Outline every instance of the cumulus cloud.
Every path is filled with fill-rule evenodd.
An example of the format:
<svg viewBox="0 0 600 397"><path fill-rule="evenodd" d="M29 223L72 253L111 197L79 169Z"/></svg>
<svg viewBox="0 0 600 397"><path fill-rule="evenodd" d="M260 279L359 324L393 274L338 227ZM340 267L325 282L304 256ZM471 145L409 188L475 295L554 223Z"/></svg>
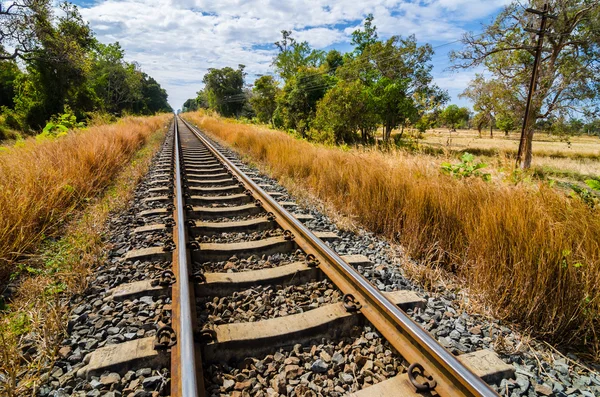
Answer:
<svg viewBox="0 0 600 397"><path fill-rule="evenodd" d="M128 60L138 62L144 71L156 78L169 94L169 101L174 108L179 108L186 99L192 97L202 86L202 76L209 68L244 65L250 77L269 72L272 59L276 52L272 44L280 38L282 30L293 30L294 37L319 49L347 46L352 31L359 27L367 14L373 13L380 37L415 34L420 42L441 43L458 39L477 19L489 17L509 0L341 0L333 2L326 0L254 0L250 1L238 0L97 0L90 5L87 1L80 6L81 13L95 31L100 41L107 43L117 41L125 48ZM439 85L459 84L464 81L440 76Z"/></svg>

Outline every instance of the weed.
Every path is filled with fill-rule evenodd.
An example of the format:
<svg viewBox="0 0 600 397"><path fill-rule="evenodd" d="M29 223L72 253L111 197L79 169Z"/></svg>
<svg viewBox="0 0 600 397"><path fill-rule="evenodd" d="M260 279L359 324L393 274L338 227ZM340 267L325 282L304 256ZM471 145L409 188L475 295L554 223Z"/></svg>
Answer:
<svg viewBox="0 0 600 397"><path fill-rule="evenodd" d="M443 171L457 178L461 178L478 177L485 181L489 181L491 178L491 174L481 172L480 169L487 167L487 164L480 162L476 163L473 155L467 152L465 152L461 157L461 162L457 164L443 163L441 167Z"/></svg>

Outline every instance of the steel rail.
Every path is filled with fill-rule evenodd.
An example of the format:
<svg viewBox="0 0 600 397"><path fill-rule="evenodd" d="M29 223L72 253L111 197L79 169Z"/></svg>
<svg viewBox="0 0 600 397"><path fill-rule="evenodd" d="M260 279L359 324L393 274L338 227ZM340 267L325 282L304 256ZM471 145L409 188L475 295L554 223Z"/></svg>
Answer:
<svg viewBox="0 0 600 397"><path fill-rule="evenodd" d="M285 229L291 230L299 247L307 253L312 253L320 261L319 266L337 287L343 292L352 294L361 305L361 312L402 356L410 363L420 363L437 382L435 390L440 396L499 396L484 381L473 373L405 313L386 297L328 246L270 196L225 156L194 127L181 118L183 122L225 166L231 170L260 200L266 210L275 214L277 222Z"/></svg>
<svg viewBox="0 0 600 397"><path fill-rule="evenodd" d="M177 248L179 299L179 334L177 337L177 342L180 360L179 367L180 387L181 385L180 395L183 397L198 397L198 387L193 328L193 322L190 298L190 282L187 255L187 250L185 218L183 198L183 188L180 158L180 144L178 126L178 117L174 116L175 134L175 149L176 205L177 220L176 218L177 232Z"/></svg>

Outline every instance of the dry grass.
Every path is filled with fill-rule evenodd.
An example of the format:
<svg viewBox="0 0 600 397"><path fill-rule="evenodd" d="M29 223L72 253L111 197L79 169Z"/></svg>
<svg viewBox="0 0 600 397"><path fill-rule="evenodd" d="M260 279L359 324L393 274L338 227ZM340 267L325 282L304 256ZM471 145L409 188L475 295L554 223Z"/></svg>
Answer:
<svg viewBox="0 0 600 397"><path fill-rule="evenodd" d="M15 147L0 151L0 206L2 213L0 220L0 283L14 270L14 260L33 251L43 239L53 235L72 212L76 208L102 191L152 133L165 124L170 114L148 118L126 118L115 124L91 127L84 131L71 132L68 136L54 140L39 142L32 138Z"/></svg>
<svg viewBox="0 0 600 397"><path fill-rule="evenodd" d="M479 152L492 151L499 153L516 154L519 144L519 134L513 132L506 137L503 132L495 131L494 139L489 137L489 131L482 131L482 138L479 137L477 131L471 130L459 130L450 133L447 129L436 129L423 135L422 143L430 147L458 151L466 151ZM535 166L538 159L546 157L559 158L586 159L600 160L600 138L592 136L582 136L570 137L569 142L556 135L550 135L543 133L537 133L534 137L533 152Z"/></svg>
<svg viewBox="0 0 600 397"><path fill-rule="evenodd" d="M598 316L600 312L600 217L586 206L543 184L510 186L500 183L486 183L478 179L458 180L441 173L432 157L411 155L401 152L383 153L365 150L343 150L316 145L295 139L284 133L249 125L242 125L200 113L186 113L185 117L212 135L258 163L267 166L275 177L292 179L341 212L351 217L367 229L386 236L401 243L414 258L432 261L458 274L475 297L493 309L496 315L519 323L535 334L556 342L576 344L598 355Z"/></svg>
<svg viewBox="0 0 600 397"><path fill-rule="evenodd" d="M68 302L76 294L80 294L85 290L87 277L94 266L103 260L105 226L110 213L124 209L132 197L136 185L147 172L151 159L164 138L165 129L151 129L160 127L169 118L159 117L146 120L140 119L127 121L119 127L127 131L137 124L149 129L148 133L142 133L145 144L141 150L134 151L121 164L121 170L111 178L112 182L97 199L91 200L83 209L74 212L71 221L61 228L61 238L52 242L46 242L40 251L27 262L28 270L21 274L19 287L8 308L0 316L0 396L34 395L40 383L40 370L49 368L57 357L60 344L67 324Z"/></svg>

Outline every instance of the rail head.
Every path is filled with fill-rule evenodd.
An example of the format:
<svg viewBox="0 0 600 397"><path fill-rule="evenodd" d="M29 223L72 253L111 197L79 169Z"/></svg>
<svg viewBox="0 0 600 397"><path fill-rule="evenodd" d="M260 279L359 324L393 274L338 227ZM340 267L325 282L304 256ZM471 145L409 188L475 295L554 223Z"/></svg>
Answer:
<svg viewBox="0 0 600 397"><path fill-rule="evenodd" d="M179 363L175 363L179 368L179 389L176 393L183 397L198 397L198 386L194 339L192 311L190 298L191 294L187 250L185 214L183 199L183 181L181 169L180 142L177 122L179 118L175 115L174 121L175 149L175 186L177 238L177 256L178 278L177 282L179 290L178 297L179 312L178 337L177 347L179 355Z"/></svg>
<svg viewBox="0 0 600 397"><path fill-rule="evenodd" d="M262 203L265 210L272 212L282 228L290 230L294 234L296 243L307 253L312 253L319 261L322 270L342 292L352 294L361 305L361 312L402 356L410 362L422 364L425 369L438 382L435 391L442 396L499 396L486 383L467 368L452 354L443 347L429 334L382 294L367 280L328 246L263 190L260 186L244 173L195 128L181 117L180 119L226 167L230 169Z"/></svg>

